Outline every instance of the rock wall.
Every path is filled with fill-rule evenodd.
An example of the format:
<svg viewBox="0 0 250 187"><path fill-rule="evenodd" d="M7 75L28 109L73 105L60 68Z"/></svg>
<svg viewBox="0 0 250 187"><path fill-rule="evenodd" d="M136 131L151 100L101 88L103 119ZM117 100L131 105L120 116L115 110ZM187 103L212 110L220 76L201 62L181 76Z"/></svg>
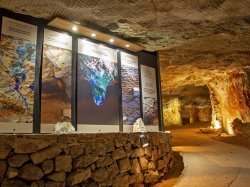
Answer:
<svg viewBox="0 0 250 187"><path fill-rule="evenodd" d="M141 144L140 133L118 133L96 134L61 134L63 135L47 134L15 135L5 134L0 135L0 182L2 187L9 186L76 186L139 186L143 184L154 184L161 180L169 171L173 166L173 159L171 143L171 134L150 132L145 134L147 138L149 145L143 148Z"/></svg>
<svg viewBox="0 0 250 187"><path fill-rule="evenodd" d="M206 85L210 91L212 110L212 125L220 126L223 130L230 134L234 134L232 126L233 119L238 119L247 124L250 124L250 80L249 76L250 68L250 51L249 53L250 40L246 41L240 37L236 37L226 34L218 34L213 37L209 37L188 43L177 48L174 48L170 50L160 51L159 56L160 61L162 90L163 94L170 94L176 92L182 87L192 85L197 86Z"/></svg>
<svg viewBox="0 0 250 187"><path fill-rule="evenodd" d="M181 105L178 98L172 98L167 101L167 102L163 104L163 110L164 124L165 126L174 125L182 125L181 110Z"/></svg>

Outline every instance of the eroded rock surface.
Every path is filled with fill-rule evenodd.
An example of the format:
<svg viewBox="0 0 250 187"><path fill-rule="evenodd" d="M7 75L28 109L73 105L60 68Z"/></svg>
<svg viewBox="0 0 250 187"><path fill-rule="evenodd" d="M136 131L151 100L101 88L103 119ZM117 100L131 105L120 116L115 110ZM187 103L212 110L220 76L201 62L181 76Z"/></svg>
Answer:
<svg viewBox="0 0 250 187"><path fill-rule="evenodd" d="M15 0L11 1L5 0L0 1L0 7L2 7L19 13L31 15L35 17L44 18L49 20L56 16L64 17L70 20L78 21L83 24L95 27L103 27L145 47L148 51L153 51L161 49L168 49L182 44L186 42L221 33L226 33L232 36L241 35L249 35L250 21L250 4L249 0L202 0L184 1L138 0L101 0L83 1L79 0L73 1L60 0L53 1L47 0L41 1L35 0L31 2L27 0L21 1Z"/></svg>
<svg viewBox="0 0 250 187"><path fill-rule="evenodd" d="M185 44L179 47L168 50L160 51L162 91L164 96L178 94L178 92L183 87L192 85L195 86L207 86L210 93L212 108L212 125L218 121L228 133L233 134L232 125L233 120L237 118L244 123L249 123L250 119L250 87L249 83L250 61L250 50L249 52L250 41L248 36L243 38L239 37L234 37L227 34L222 34L215 37L209 37Z"/></svg>

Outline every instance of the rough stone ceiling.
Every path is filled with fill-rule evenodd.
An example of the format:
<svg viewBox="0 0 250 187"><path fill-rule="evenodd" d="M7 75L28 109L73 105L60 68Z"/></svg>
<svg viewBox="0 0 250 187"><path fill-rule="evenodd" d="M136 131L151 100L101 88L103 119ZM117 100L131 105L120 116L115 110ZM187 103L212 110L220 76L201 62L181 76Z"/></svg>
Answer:
<svg viewBox="0 0 250 187"><path fill-rule="evenodd" d="M15 12L29 15L40 18L44 18L49 20L56 16L60 16L72 20L81 22L82 24L91 23L104 27L123 36L128 39L144 46L147 50L152 51L164 49L168 49L182 45L184 43L221 34L225 34L234 37L250 36L250 0L160 0L70 0L18 0L0 0L0 7L8 9Z"/></svg>

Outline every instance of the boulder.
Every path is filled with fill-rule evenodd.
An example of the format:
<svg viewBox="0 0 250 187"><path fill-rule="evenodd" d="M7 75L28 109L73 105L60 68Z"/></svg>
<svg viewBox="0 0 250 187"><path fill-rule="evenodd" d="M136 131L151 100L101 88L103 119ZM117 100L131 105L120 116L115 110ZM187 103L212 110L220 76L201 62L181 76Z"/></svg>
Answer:
<svg viewBox="0 0 250 187"><path fill-rule="evenodd" d="M144 154L144 152L142 148L138 148L134 150L133 150L132 154L129 156L132 158L138 157L142 157Z"/></svg>
<svg viewBox="0 0 250 187"><path fill-rule="evenodd" d="M120 170L121 173L129 171L131 169L130 160L128 158L124 158L119 160L118 159L118 163Z"/></svg>
<svg viewBox="0 0 250 187"><path fill-rule="evenodd" d="M72 186L80 183L85 181L91 177L91 169L89 168L85 168L87 169L83 169L71 172L68 177L67 176L66 182L68 186Z"/></svg>
<svg viewBox="0 0 250 187"><path fill-rule="evenodd" d="M63 171L58 171L60 172L54 172L48 175L47 178L53 181L60 182L61 182L65 181L66 175L67 174Z"/></svg>
<svg viewBox="0 0 250 187"><path fill-rule="evenodd" d="M7 162L3 160L0 160L0 184L2 182L5 175L5 173L7 169Z"/></svg>
<svg viewBox="0 0 250 187"><path fill-rule="evenodd" d="M129 183L132 184L136 183L140 183L144 181L144 178L142 173L138 173L134 175L130 175L129 178Z"/></svg>
<svg viewBox="0 0 250 187"><path fill-rule="evenodd" d="M129 185L129 176L127 172L123 173L121 173L116 176L113 182L113 186L116 187L128 187Z"/></svg>
<svg viewBox="0 0 250 187"><path fill-rule="evenodd" d="M79 145L71 145L73 146L69 146L69 151L72 158L76 158L80 156L84 153L83 147Z"/></svg>
<svg viewBox="0 0 250 187"><path fill-rule="evenodd" d="M52 144L51 142L40 139L36 139L20 138L16 138L13 146L15 154L16 153L33 153L37 151L45 148Z"/></svg>
<svg viewBox="0 0 250 187"><path fill-rule="evenodd" d="M47 160L43 162L41 167L44 173L45 174L47 174L51 173L54 169L54 161L52 160Z"/></svg>
<svg viewBox="0 0 250 187"><path fill-rule="evenodd" d="M145 175L144 180L145 183L156 183L158 180L159 175L158 171L153 171L152 170L148 171Z"/></svg>
<svg viewBox="0 0 250 187"><path fill-rule="evenodd" d="M96 167L98 168L107 166L113 163L113 158L112 160L111 156L107 155L108 156L99 157L99 158L96 163Z"/></svg>
<svg viewBox="0 0 250 187"><path fill-rule="evenodd" d="M85 155L81 156L73 161L73 166L74 170L75 168L79 168L86 167L90 165L98 160L98 156L90 154L89 155Z"/></svg>
<svg viewBox="0 0 250 187"><path fill-rule="evenodd" d="M148 169L148 161L145 157L141 157L140 156L139 161L141 168L141 170L145 170L144 171Z"/></svg>
<svg viewBox="0 0 250 187"><path fill-rule="evenodd" d="M115 178L116 175L120 173L119 167L118 166L116 162L114 161L113 165L112 163L108 168L107 166L107 171L109 175L110 180L111 179Z"/></svg>
<svg viewBox="0 0 250 187"><path fill-rule="evenodd" d="M12 178L16 177L18 174L18 169L9 167L6 174L7 178L11 179Z"/></svg>
<svg viewBox="0 0 250 187"><path fill-rule="evenodd" d="M4 159L3 160L7 158L11 150L11 148L8 144L4 143L1 143L0 141L0 159Z"/></svg>
<svg viewBox="0 0 250 187"><path fill-rule="evenodd" d="M33 181L41 179L43 176L44 175L42 171L39 167L34 165L30 163L25 165L19 170L18 177L28 181Z"/></svg>
<svg viewBox="0 0 250 187"><path fill-rule="evenodd" d="M62 151L58 146L54 145L54 146L49 147L45 149L39 151L35 153L31 154L31 160L32 160L34 164L38 164L48 159L51 159L55 157L61 153Z"/></svg>
<svg viewBox="0 0 250 187"><path fill-rule="evenodd" d="M121 147L119 148L118 148L114 151L112 153L113 160L116 160L126 157L127 155L123 148Z"/></svg>
<svg viewBox="0 0 250 187"><path fill-rule="evenodd" d="M137 159L138 158L136 158L132 160L131 170L129 171L133 174L136 174L141 172L141 168L139 163Z"/></svg>
<svg viewBox="0 0 250 187"><path fill-rule="evenodd" d="M100 183L98 182L102 182L106 180L106 178L107 180L109 176L107 170L105 168L101 168L97 170L92 173L92 178L94 181Z"/></svg>
<svg viewBox="0 0 250 187"><path fill-rule="evenodd" d="M28 155L29 154L17 154L13 156L8 159L8 163L10 167L19 167L21 166L30 159Z"/></svg>
<svg viewBox="0 0 250 187"><path fill-rule="evenodd" d="M28 185L23 181L19 179L4 179L1 185L1 187L29 187L29 185Z"/></svg>
<svg viewBox="0 0 250 187"><path fill-rule="evenodd" d="M70 172L72 168L72 159L70 155L63 155L61 156L56 156L55 161L55 171L61 171Z"/></svg>

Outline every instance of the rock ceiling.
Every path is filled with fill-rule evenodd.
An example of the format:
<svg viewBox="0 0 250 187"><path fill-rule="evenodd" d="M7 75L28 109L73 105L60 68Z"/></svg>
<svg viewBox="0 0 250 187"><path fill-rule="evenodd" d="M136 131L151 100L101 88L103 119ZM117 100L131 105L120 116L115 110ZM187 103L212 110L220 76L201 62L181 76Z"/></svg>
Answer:
<svg viewBox="0 0 250 187"><path fill-rule="evenodd" d="M50 20L56 16L60 16L72 20L81 22L83 24L94 24L103 27L143 46L149 51L153 51L172 48L180 45L186 42L223 33L232 36L244 35L243 36L249 35L250 25L250 0L185 0L181 1L173 0L94 0L88 1L76 0L72 1L66 0L21 0L0 0L0 7L16 12Z"/></svg>

